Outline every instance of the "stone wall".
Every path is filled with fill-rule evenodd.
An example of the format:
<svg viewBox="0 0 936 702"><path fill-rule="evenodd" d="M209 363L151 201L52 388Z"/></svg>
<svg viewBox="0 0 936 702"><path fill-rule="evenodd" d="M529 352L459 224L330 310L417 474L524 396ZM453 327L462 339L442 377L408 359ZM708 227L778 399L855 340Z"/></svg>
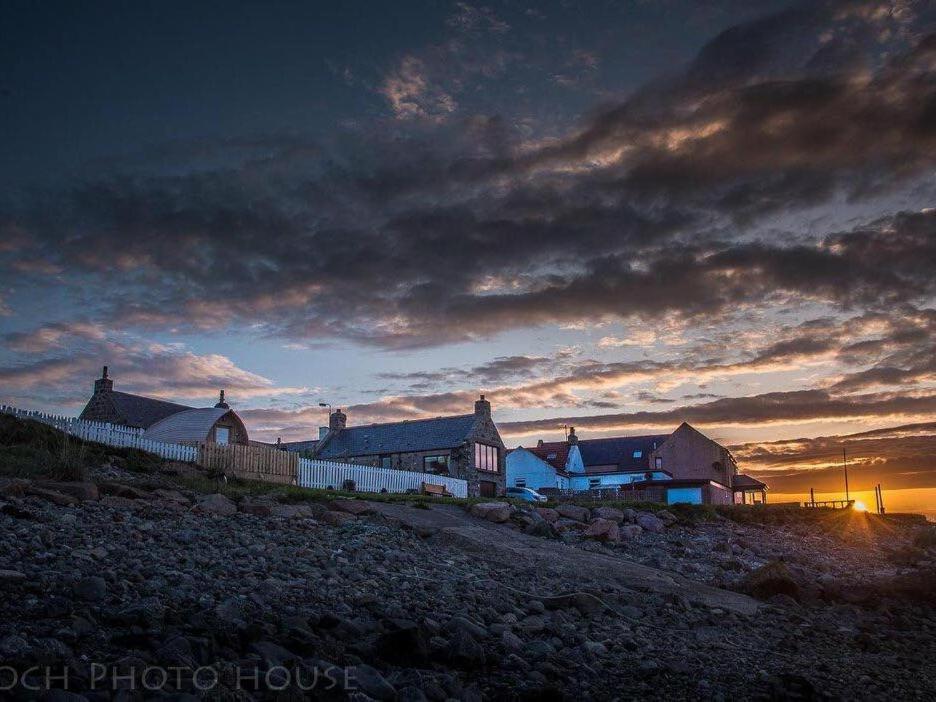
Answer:
<svg viewBox="0 0 936 702"><path fill-rule="evenodd" d="M674 479L704 479L716 481L730 487L732 477L736 472L736 467L728 451L718 443L710 439L687 424L683 424L654 451L650 455L650 465L652 469L665 471L671 474ZM658 467L655 461L658 457L662 459L662 464ZM720 464L720 468L713 467L716 463Z"/></svg>
<svg viewBox="0 0 936 702"><path fill-rule="evenodd" d="M80 415L80 419L88 421L108 422L114 424L122 424L124 420L115 410L113 404L109 399L106 393L96 392L92 397Z"/></svg>

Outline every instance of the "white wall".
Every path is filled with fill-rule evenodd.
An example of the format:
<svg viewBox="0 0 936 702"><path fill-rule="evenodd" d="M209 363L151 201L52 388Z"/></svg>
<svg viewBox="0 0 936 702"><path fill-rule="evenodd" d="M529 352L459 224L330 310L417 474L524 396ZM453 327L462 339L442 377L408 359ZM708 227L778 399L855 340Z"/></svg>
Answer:
<svg viewBox="0 0 936 702"><path fill-rule="evenodd" d="M507 472L507 487L517 487L517 480L526 480L525 486L537 490L544 487L566 489L568 488L568 480L558 475L554 467L531 452L521 447L509 453L506 460Z"/></svg>
<svg viewBox="0 0 936 702"><path fill-rule="evenodd" d="M575 490L583 490L613 487L630 484L636 482L644 481L645 477L645 471L630 473L617 473L595 476L575 476L571 478L571 488ZM669 475L663 472L653 471L652 476L653 480L664 480L671 479ZM599 486L592 486L591 480L598 479L601 481Z"/></svg>

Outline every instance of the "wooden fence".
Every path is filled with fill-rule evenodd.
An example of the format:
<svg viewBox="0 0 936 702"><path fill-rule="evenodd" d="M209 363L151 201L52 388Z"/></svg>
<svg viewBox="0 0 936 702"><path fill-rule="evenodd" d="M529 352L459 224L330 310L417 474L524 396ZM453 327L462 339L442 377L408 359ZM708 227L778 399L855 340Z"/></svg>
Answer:
<svg viewBox="0 0 936 702"><path fill-rule="evenodd" d="M231 477L293 485L297 485L297 468L299 460L298 454L264 446L229 444L231 445L201 444L198 448L198 463L209 470L215 470Z"/></svg>
<svg viewBox="0 0 936 702"><path fill-rule="evenodd" d="M298 462L298 485L303 487L329 489L342 489L347 480L353 482L355 490L366 492L386 492L401 493L409 491L419 491L423 482L444 486L454 497L467 498L467 481L439 475L351 464L346 464L320 460L301 458Z"/></svg>

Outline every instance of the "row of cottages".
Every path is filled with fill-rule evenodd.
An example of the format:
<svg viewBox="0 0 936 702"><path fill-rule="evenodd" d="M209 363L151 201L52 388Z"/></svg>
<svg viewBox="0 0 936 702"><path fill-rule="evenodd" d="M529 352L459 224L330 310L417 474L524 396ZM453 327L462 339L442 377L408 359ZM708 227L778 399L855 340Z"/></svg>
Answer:
<svg viewBox="0 0 936 702"><path fill-rule="evenodd" d="M249 444L249 437L244 423L234 410L226 403L224 390L220 390L219 401L213 407L197 408L139 395L114 390L114 384L108 373L108 367L104 366L101 378L94 381L92 396L79 416L82 420L102 422L144 430L142 436L146 439L168 443L189 444Z"/></svg>
<svg viewBox="0 0 936 702"><path fill-rule="evenodd" d="M535 448L516 448L507 457L507 484L512 487L528 487L544 493L630 488L643 490L666 503L720 504L765 502L767 486L762 482L738 472L737 465L729 450L684 422L672 434L579 440L573 427L564 442L539 442Z"/></svg>
<svg viewBox="0 0 936 702"><path fill-rule="evenodd" d="M506 486L505 447L492 418L490 402L482 395L474 404L474 412L470 414L347 427L347 416L340 408L329 414L329 427L321 427L318 440L281 443L281 448L318 459L443 475L466 480L470 496L492 497L504 493Z"/></svg>

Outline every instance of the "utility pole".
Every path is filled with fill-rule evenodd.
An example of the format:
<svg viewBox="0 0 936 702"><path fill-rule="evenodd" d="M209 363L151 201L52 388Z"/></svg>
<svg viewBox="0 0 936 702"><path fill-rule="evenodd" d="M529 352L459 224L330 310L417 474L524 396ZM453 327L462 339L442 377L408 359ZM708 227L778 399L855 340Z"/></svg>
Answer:
<svg viewBox="0 0 936 702"><path fill-rule="evenodd" d="M849 494L848 475L847 464L846 449L843 444L843 463L845 486L845 498L847 503L849 500Z"/></svg>

